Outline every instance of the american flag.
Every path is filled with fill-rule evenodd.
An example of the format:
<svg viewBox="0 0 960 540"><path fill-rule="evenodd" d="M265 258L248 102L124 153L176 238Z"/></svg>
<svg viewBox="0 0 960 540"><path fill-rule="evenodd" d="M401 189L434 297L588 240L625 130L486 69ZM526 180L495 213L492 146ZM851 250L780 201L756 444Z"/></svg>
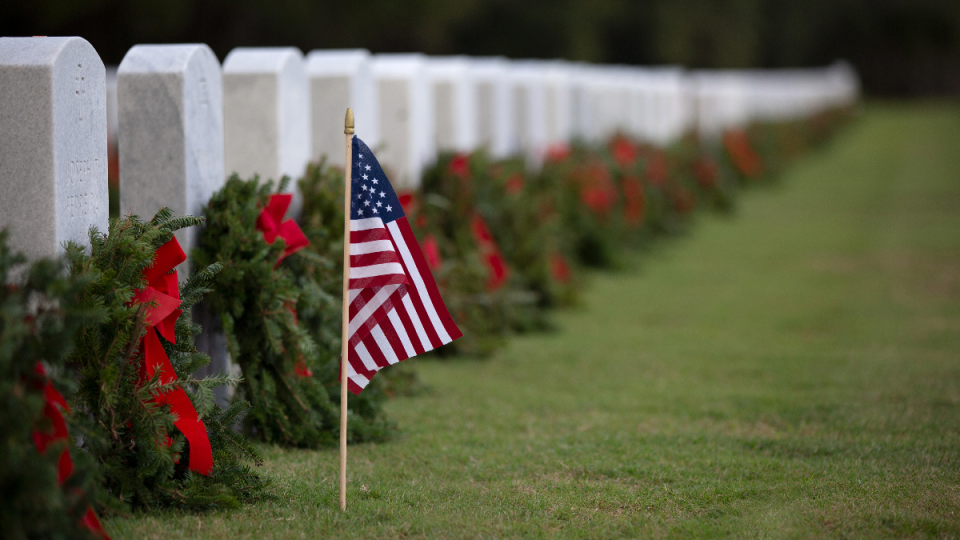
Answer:
<svg viewBox="0 0 960 540"><path fill-rule="evenodd" d="M398 198L378 161L365 143L355 136L353 140L350 222L349 326L348 385L350 391L358 395L380 369L436 348L462 336L444 304L430 270L401 206Z"/></svg>

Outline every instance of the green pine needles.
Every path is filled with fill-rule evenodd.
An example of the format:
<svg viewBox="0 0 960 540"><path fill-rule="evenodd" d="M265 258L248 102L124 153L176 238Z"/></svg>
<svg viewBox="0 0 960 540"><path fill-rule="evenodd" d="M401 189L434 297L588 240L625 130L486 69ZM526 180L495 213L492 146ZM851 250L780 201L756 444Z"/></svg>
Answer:
<svg viewBox="0 0 960 540"><path fill-rule="evenodd" d="M198 248L191 254L194 266L220 264L224 268L215 276L213 291L205 300L205 306L220 318L232 361L239 365L244 375L239 394L253 405L246 422L247 431L266 441L291 446L311 447L335 445L339 438L339 391L338 376L340 316L339 292L333 297L330 280L336 279L337 288L341 280L332 276L332 263L309 249L302 250L276 265L285 247L281 237L269 245L257 227L257 220L272 194L285 190L289 179L285 178L277 185L270 181L261 183L258 177L243 181L234 174L222 190L214 195L205 209L207 224L201 235ZM350 440L355 442L383 440L392 426L385 420L377 393L367 390L360 399L350 398L348 426Z"/></svg>
<svg viewBox="0 0 960 540"><path fill-rule="evenodd" d="M37 363L42 363L58 391L65 393L72 388L70 375L64 371L64 360L72 348L74 335L84 322L100 318L101 313L84 309L75 301L87 284L86 277L68 277L63 261L40 260L24 268L25 257L11 253L7 243L8 231L0 231L0 277L5 285L0 288L0 538L10 539L43 538L86 538L89 531L79 526L79 521L96 489L96 468L91 458L70 445L74 470L62 486L58 482L58 460L65 443L53 443L43 455L39 453L33 439L33 432L52 430L51 422L44 414L44 387L47 379L36 371ZM15 268L22 279L14 279Z"/></svg>
<svg viewBox="0 0 960 540"><path fill-rule="evenodd" d="M91 230L91 254L75 244L68 245L67 254L74 277L88 283L78 300L81 307L102 314L97 320L84 322L68 360L77 368L79 387L73 400L75 409L84 411L87 415L75 415L72 431L83 434L83 448L99 463L105 487L122 508L149 509L164 505L196 508L229 507L267 496L267 481L251 471L249 464L262 462L258 451L232 428L250 407L239 400L225 411L214 405L213 387L239 382L227 377L193 378L192 374L209 363L209 357L197 351L193 341L202 328L191 321L191 309L209 289L220 265L194 266L195 271L180 287L182 313L175 324L176 345L160 339L179 380L162 386L157 376L142 382L139 373L145 357L138 344L147 331L145 305L132 303L135 291L145 286L143 271L152 265L157 249L172 238L175 230L204 223L200 217L174 217L169 209L163 209L148 223L134 216L112 221L107 234ZM206 426L213 451L214 469L208 477L188 470L188 446L183 435L174 427L174 415L167 406L157 406L150 397L176 386L183 387Z"/></svg>

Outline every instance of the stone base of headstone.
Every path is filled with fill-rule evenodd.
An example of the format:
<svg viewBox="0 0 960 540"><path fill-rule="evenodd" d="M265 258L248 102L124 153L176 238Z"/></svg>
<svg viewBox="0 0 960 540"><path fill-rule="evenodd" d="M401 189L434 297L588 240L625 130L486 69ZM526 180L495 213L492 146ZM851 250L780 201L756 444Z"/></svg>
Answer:
<svg viewBox="0 0 960 540"><path fill-rule="evenodd" d="M193 309L192 314L194 322L201 325L203 331L196 337L195 344L198 350L210 356L211 360L210 364L195 374L198 378L228 374L240 376L239 367L232 363L228 352L226 337L221 329L219 320L204 305L198 305ZM228 406L235 392L235 388L224 385L214 389L214 394L217 404L224 409Z"/></svg>

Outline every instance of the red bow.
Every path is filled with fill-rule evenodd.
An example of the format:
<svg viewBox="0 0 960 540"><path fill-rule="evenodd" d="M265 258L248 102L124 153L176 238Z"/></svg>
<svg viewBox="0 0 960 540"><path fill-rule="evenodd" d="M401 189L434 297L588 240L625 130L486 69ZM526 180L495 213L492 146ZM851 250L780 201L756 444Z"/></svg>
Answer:
<svg viewBox="0 0 960 540"><path fill-rule="evenodd" d="M478 214L474 214L471 223L472 234L479 250L481 259L488 269L488 278L487 287L488 291L493 292L501 288L509 278L509 270L506 261L502 255L483 218Z"/></svg>
<svg viewBox="0 0 960 540"><path fill-rule="evenodd" d="M70 412L70 409L62 395L54 388L51 381L47 380L43 387L45 401L43 414L49 419L53 427L53 432L34 431L32 435L38 451L43 454L51 444L60 441L67 441L69 436L65 419L60 409ZM97 516L93 509L89 507L80 520L81 525L102 539L109 540L109 537L101 525ZM58 463L58 483L62 485L73 472L73 463L68 449L65 445L61 452ZM35 371L42 377L46 379L46 372L42 364L36 363Z"/></svg>
<svg viewBox="0 0 960 540"><path fill-rule="evenodd" d="M272 194L267 205L258 217L257 222L257 229L263 232L264 238L268 244L273 244L277 237L283 238L285 242L285 250L278 260L275 266L279 265L282 260L299 250L309 245L309 241L293 219L282 220L292 201L292 194L286 193Z"/></svg>
<svg viewBox="0 0 960 540"><path fill-rule="evenodd" d="M168 273L177 265L185 261L186 256L175 237L157 249L154 265L144 271L147 287L135 293L135 301L144 305L154 302L155 306L146 308L147 334L142 338L140 346L144 353L144 362L140 370L141 383L160 372L160 383L165 385L177 380L177 376L159 338L163 336L169 342L176 343L175 324L181 313L177 272ZM213 468L212 450L205 426L185 391L180 387L155 395L153 399L159 406L168 405L177 418L173 423L184 435L190 443L189 469L208 476Z"/></svg>

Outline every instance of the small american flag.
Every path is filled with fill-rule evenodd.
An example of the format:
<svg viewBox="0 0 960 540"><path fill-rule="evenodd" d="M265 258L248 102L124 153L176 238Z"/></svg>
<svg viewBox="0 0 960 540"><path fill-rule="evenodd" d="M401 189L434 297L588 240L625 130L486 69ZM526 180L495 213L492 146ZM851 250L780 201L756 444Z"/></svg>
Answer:
<svg viewBox="0 0 960 540"><path fill-rule="evenodd" d="M353 393L358 395L380 369L436 348L462 336L444 304L430 270L396 195L381 166L365 143L355 136L353 140L350 222L349 339L348 388Z"/></svg>

